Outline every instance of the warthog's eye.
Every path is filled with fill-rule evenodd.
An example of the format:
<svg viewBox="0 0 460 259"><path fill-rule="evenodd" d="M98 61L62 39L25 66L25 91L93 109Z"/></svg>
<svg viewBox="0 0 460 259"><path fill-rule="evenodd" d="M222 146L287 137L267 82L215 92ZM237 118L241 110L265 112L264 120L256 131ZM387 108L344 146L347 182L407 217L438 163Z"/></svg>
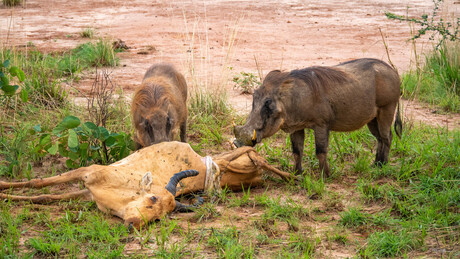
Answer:
<svg viewBox="0 0 460 259"><path fill-rule="evenodd" d="M150 199L154 205L156 203L158 199L156 198L158 197L153 196L151 197L150 198Z"/></svg>
<svg viewBox="0 0 460 259"><path fill-rule="evenodd" d="M271 105L272 101L271 99L267 99L265 102L264 106L267 106L265 107L270 108L270 103Z"/></svg>
<svg viewBox="0 0 460 259"><path fill-rule="evenodd" d="M271 107L272 101L271 99L266 99L264 105L261 110L261 117L262 117L264 121L264 125L265 127L266 120L272 115L273 111Z"/></svg>

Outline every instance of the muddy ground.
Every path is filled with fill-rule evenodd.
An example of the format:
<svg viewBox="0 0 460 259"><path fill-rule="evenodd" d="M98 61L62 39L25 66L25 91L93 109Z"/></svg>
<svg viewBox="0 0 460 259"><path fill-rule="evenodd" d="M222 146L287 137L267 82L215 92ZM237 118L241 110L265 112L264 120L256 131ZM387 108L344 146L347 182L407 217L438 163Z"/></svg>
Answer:
<svg viewBox="0 0 460 259"><path fill-rule="evenodd" d="M130 49L117 55L121 58L121 65L110 70L114 83L130 95L141 81L143 74L150 65L157 62L168 62L174 64L185 76L191 88L221 89L226 91L231 103L238 111L245 113L249 111L252 100L251 95L243 95L233 88L232 77L243 71L263 75L274 69L293 69L316 65L331 65L357 58L376 58L388 61L388 56L400 73L412 69L414 60L413 45L408 40L411 34L409 24L388 20L383 13L387 11L399 14L407 13L417 17L432 10L432 0L399 0L341 1L337 0L315 1L277 1L273 0L253 1L155 1L141 0L123 1L119 0L97 1L84 0L78 1L61 0L49 1L27 0L22 7L10 8L0 7L0 41L3 45L26 49L33 46L44 52L67 50L87 41L79 35L86 28L93 28L97 37L123 40ZM403 101L406 122L429 124L452 128L460 128L459 115L441 115L437 110L415 102ZM72 83L72 87L81 91L73 93L76 97L89 90L94 79L94 71L85 72L80 81ZM321 249L326 257L344 257L354 255L355 248L330 249L325 247ZM445 16L458 16L460 12L459 2L447 1L451 6ZM417 45L418 54L431 48L431 43L421 39ZM241 219L258 211L245 209L237 215ZM341 189L345 197L353 197L354 191L350 189ZM319 231L325 228L319 222L310 226ZM135 243L130 245L134 249L140 248ZM265 191L260 188L253 193Z"/></svg>

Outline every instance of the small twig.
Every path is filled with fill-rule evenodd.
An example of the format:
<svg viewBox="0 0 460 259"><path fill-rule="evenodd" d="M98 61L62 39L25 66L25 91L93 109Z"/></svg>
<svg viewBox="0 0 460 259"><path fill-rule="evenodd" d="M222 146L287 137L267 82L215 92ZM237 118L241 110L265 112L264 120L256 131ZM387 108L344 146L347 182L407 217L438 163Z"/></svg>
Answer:
<svg viewBox="0 0 460 259"><path fill-rule="evenodd" d="M254 57L253 55L255 62L258 73L260 81L262 82L263 78L263 72L261 68L257 58L255 54L254 53Z"/></svg>
<svg viewBox="0 0 460 259"><path fill-rule="evenodd" d="M395 69L397 73L398 71L396 67L391 60L389 52L389 49L387 44L385 40L385 38L382 32L381 28L379 28L379 31L382 38L382 41L384 45L386 52L388 60L390 64L393 68L394 69Z"/></svg>

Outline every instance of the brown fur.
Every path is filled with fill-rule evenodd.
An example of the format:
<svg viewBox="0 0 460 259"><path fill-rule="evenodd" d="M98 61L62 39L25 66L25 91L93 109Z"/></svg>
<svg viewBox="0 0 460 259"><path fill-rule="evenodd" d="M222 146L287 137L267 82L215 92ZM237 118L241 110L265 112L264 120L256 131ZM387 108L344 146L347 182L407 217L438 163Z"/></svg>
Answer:
<svg viewBox="0 0 460 259"><path fill-rule="evenodd" d="M378 139L378 145L375 163L379 165L387 162L392 138L391 127L400 94L400 82L398 73L384 62L376 59L359 59L340 64L333 67L312 67L289 72L273 71L268 74L261 87L254 92L253 101L253 108L244 126L235 128L236 146L253 145L274 134L280 129L291 134L291 140L296 166L297 174L302 172L301 162L303 150L305 128L313 129L315 134L316 153L319 160L319 165L325 176L330 175L326 157L329 137L329 131L352 131L360 128L367 124L371 132ZM400 137L401 127L401 122L398 109L395 125L396 131ZM256 139L252 138L255 131Z"/></svg>
<svg viewBox="0 0 460 259"><path fill-rule="evenodd" d="M148 69L141 85L136 91L132 103L131 110L133 118L133 123L136 130L135 138L138 148L165 141L171 141L175 139L180 128L180 138L182 142L186 142L186 130L187 110L186 106L187 94L187 86L184 77L170 65L164 64L156 64Z"/></svg>

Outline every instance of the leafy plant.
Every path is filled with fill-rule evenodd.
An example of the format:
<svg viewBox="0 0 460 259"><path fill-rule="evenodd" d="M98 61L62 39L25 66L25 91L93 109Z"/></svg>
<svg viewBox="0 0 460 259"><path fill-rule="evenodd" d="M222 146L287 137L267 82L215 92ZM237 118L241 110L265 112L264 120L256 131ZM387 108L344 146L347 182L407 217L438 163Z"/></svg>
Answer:
<svg viewBox="0 0 460 259"><path fill-rule="evenodd" d="M38 143L34 150L37 153L54 155L58 153L63 157L67 157L66 166L69 168L74 168L94 163L108 164L119 160L129 155L130 151L134 149L134 144L129 135L125 133L111 133L104 127L98 126L91 122L86 122L82 124L78 118L74 116L68 116L52 130L52 133L42 133L39 124L33 128L40 136ZM56 138L53 142L52 138Z"/></svg>
<svg viewBox="0 0 460 259"><path fill-rule="evenodd" d="M261 83L257 76L252 73L244 72L240 72L240 74L236 76L233 77L233 82L235 83L234 88L240 89L243 94L251 94L255 91L253 90L262 84Z"/></svg>
<svg viewBox="0 0 460 259"><path fill-rule="evenodd" d="M30 159L30 155L28 154L28 150L30 150L30 146L29 141L30 134L25 130L24 125L19 125L15 127L12 127L7 130L2 126L0 129L0 155L4 156L4 161L0 162L0 176L5 175L11 177L19 175L22 173L29 178L32 169L32 165L28 160Z"/></svg>
<svg viewBox="0 0 460 259"><path fill-rule="evenodd" d="M386 12L385 14L387 18L395 20L403 21L416 24L420 26L417 32L411 39L414 40L419 38L424 35L428 32L432 33L429 39L434 40L439 34L440 38L436 46L436 49L443 44L447 40L452 41L456 41L460 39L460 18L457 17L455 23L450 22L446 22L443 18L438 18L438 12L443 1L444 0L433 0L434 7L430 17L428 14L424 14L419 18L410 18L406 16L397 15L390 12Z"/></svg>
<svg viewBox="0 0 460 259"><path fill-rule="evenodd" d="M22 70L15 66L10 66L10 61L5 59L0 65L0 90L2 90L4 96L11 97L16 94L16 93L20 85L11 84L10 79L16 77L19 82L23 82L25 79L25 74ZM20 93L20 96L23 101L26 102L28 98L28 94L26 90L22 89Z"/></svg>
<svg viewBox="0 0 460 259"><path fill-rule="evenodd" d="M460 44L458 43L460 39L460 18L458 17L453 21L447 21L438 15L444 0L433 0L434 6L431 15L424 14L419 18L412 18L387 12L384 14L390 19L404 21L418 26L418 30L410 39L414 41L427 33L431 33L429 40L434 41L436 45L432 51L425 55L425 61L423 66L420 67L418 57L416 70L402 75L402 84L403 96L407 98L412 98L415 96L422 101L442 106L445 110L455 112L460 111L460 87L458 86L460 78ZM415 56L418 56L415 49L414 47Z"/></svg>

